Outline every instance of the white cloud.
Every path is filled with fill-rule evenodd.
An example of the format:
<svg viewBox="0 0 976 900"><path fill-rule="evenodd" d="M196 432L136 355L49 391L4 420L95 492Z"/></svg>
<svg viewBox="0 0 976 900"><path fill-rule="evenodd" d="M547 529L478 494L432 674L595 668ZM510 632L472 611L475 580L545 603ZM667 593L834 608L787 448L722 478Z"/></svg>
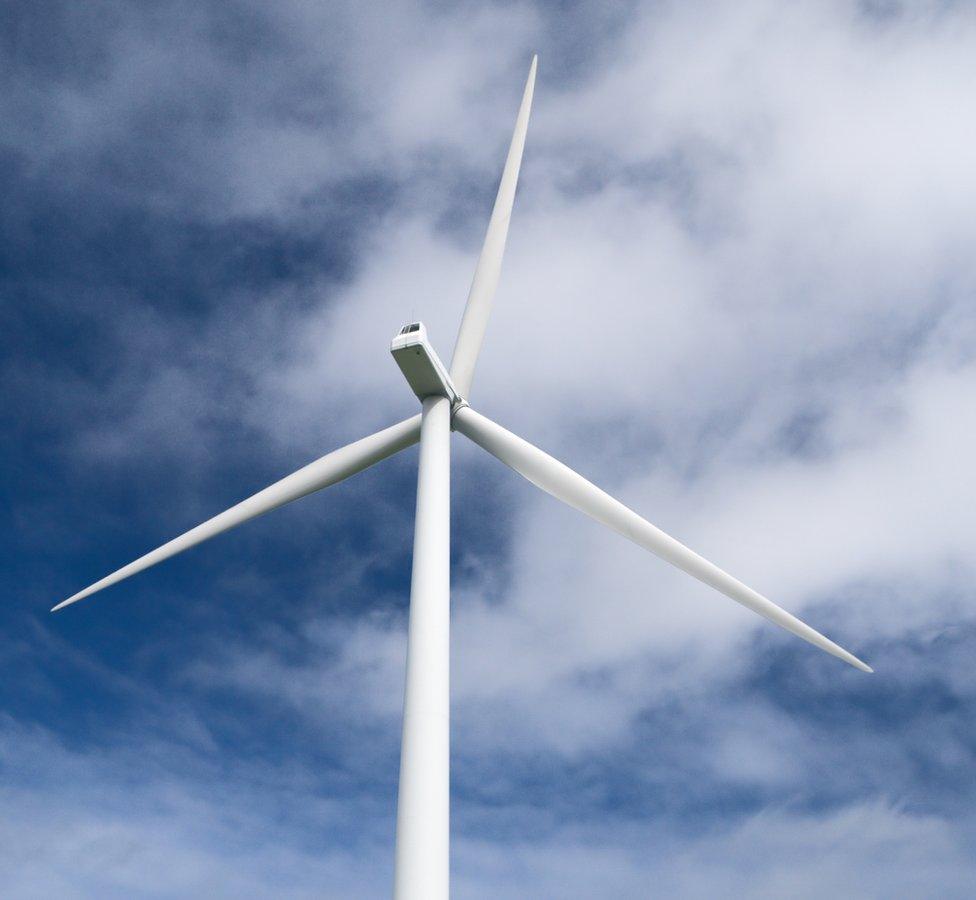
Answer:
<svg viewBox="0 0 976 900"><path fill-rule="evenodd" d="M230 397L206 392L207 376L163 368L120 433L88 435L102 453L133 454L142 443L212 446L206 423L222 403L280 451L322 438L351 439L413 409L385 344L402 320L422 316L447 358L482 232L457 194L477 177L493 184L530 42L542 50L536 108L501 290L475 388L475 405L595 479L657 524L768 595L863 652L889 690L931 674L898 644L974 618L970 537L976 529L973 333L974 127L967 93L976 76L975 25L966 10L913 14L874 24L845 4L756 4L650 7L637 13L606 63L567 86L549 81L544 18L524 6L435 20L411 7L334 21L318 4L289 4L282 13L309 53L326 32L340 100L354 111L347 130L322 120L268 122L247 104L250 91L273 104L255 70L235 102L231 126L205 146L232 165L200 196L202 208L301 218L296 198L355 174L386 172L403 193L376 225L349 281L294 288L323 299L311 312L255 295L203 334L247 352L254 384ZM515 759L574 765L633 749L648 715L707 731L675 742L688 767L713 783L765 792L813 791L808 774L838 761L837 750L811 742L808 723L755 698L753 657L787 645L772 627L526 486L504 484L511 472L485 467L485 491L507 491L514 510L503 558L484 568L470 510L458 510L465 549L479 561L455 590L453 685L462 780ZM963 847L969 824L871 802L826 800L828 811L735 813L713 833L665 836L670 811L645 810L639 824L613 813L603 835L551 826L539 840L523 838L517 769L501 781L513 841L464 829L458 839L458 896L646 896L647 884L678 896L891 896L899 893L961 896L973 870ZM158 815L135 823L117 808L93 818L86 798L65 807L60 823L82 835L41 860L50 798L25 790L10 795L27 825L8 835L11 858L31 857L7 893L132 891L132 872L154 871L165 895L221 886L230 895L260 894L285 870L361 895L386 892L385 868L364 886L354 853L297 852L293 833L259 853L232 851L234 829L211 818L223 798L179 790ZM317 735L332 726L371 736L358 765L390 756L402 686L403 619L373 609L358 621L315 615L293 634L222 647L218 662L191 667L186 680L285 707ZM907 725L895 750L855 737L851 754L908 779L916 736ZM643 784L679 768L663 748L642 770L623 771ZM960 694L972 691L965 658L947 657L943 678ZM810 678L861 690L838 662L824 658ZM77 764L86 783L117 789L118 775L86 758ZM97 117L82 130L95 144L117 125ZM967 757L961 741L937 761L948 769ZM388 847L373 835L358 851L387 859ZM89 106L144 102L95 92ZM261 813L233 808L257 834ZM367 593L356 570L341 590ZM64 874L87 858L82 882ZM144 788L138 807L164 803ZM181 882L165 861L186 860ZM460 808L473 819L478 802L466 796ZM270 315L286 320L282 328L262 330ZM459 452L459 481L472 458ZM465 227L444 229L452 213ZM58 765L72 755L49 749Z"/></svg>
<svg viewBox="0 0 976 900"><path fill-rule="evenodd" d="M963 306L976 272L962 250L973 227L969 167L971 132L963 95L973 33L968 17L871 25L846 6L781 8L761 3L696 13L680 7L638 15L614 61L584 84L562 92L546 82L543 52L537 109L503 283L476 387L476 403L611 488L648 517L788 607L800 611L843 592L854 647L972 611L949 587L935 604L926 592L859 592L853 585L903 578L941 580L947 565L965 566L974 500L964 473L971 453L971 370L925 335L941 315L969 321ZM510 581L501 602L481 603L478 582L461 585L455 623L458 698L517 698L541 724L528 738L572 751L621 736L648 700L648 692L580 688L573 679L604 668L618 677L654 658L652 696L737 670L736 656L751 633L771 627L536 494L523 489L513 530ZM385 353L385 337L401 319L422 315L446 356L477 247L459 245L437 228L446 190L427 180L423 205L392 213L377 231L355 280L298 326L290 364L266 376L257 407L294 420L341 414L365 430L401 413L405 391ZM464 32L438 30L446 43L433 57L403 52L384 63L402 67L395 89L428 83L435 58L438 88L457 120L439 128L395 103L387 127L388 148L405 168L439 142L462 147L484 167L482 115L459 103L476 76L493 85L498 71L466 53L474 35L523 26L502 16ZM386 625L356 645L360 654L391 684L397 664ZM812 407L818 453L790 457L781 444L795 416ZM646 453L615 426L632 421L659 440ZM506 648L506 666L495 666L499 646Z"/></svg>
<svg viewBox="0 0 976 900"><path fill-rule="evenodd" d="M3 721L4 767L11 776L0 790L4 811L0 827L0 890L6 897L149 897L172 896L245 897L314 897L384 896L390 882L389 852L390 830L366 797L344 801L308 797L308 784L281 770L264 769L260 765L212 764L203 770L176 747L146 739L136 748L69 749L41 729L25 730ZM278 814L279 827L268 829L269 817Z"/></svg>

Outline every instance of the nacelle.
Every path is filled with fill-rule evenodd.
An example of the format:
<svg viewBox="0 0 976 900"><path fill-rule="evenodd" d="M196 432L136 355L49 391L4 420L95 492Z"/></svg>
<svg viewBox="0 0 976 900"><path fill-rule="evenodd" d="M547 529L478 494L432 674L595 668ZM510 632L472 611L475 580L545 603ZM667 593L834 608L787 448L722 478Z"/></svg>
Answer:
<svg viewBox="0 0 976 900"><path fill-rule="evenodd" d="M453 384L447 370L428 341L425 327L421 322L406 324L394 338L391 345L391 353L407 380L411 388L421 401L430 396L445 396L451 401L452 406L462 399Z"/></svg>

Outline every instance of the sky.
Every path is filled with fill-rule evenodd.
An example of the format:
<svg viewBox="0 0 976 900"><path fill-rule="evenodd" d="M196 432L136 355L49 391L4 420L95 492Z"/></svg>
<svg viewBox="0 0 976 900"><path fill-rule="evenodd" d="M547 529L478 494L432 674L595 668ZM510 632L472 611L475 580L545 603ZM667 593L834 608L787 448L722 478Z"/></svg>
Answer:
<svg viewBox="0 0 976 900"><path fill-rule="evenodd" d="M409 3L11 0L0 11L0 797L0 895L6 898L383 898L390 892L417 449L411 449L339 485L273 512L52 617L54 603L320 455L416 412L417 404L387 350L402 323L422 318L440 355L449 358L532 53L540 54L535 103L502 278L470 401L474 407L540 446L875 667L868 676L797 640L535 489L459 436L454 437L452 548L452 890L455 898L970 898L976 890L976 479L976 168L976 8L963 2Z"/></svg>

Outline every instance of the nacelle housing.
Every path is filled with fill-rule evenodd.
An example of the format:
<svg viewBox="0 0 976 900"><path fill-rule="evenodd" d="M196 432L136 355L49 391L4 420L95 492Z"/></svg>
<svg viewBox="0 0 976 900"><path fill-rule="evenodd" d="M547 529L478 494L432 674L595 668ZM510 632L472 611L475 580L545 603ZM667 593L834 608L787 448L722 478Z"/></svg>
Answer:
<svg viewBox="0 0 976 900"><path fill-rule="evenodd" d="M446 396L454 406L462 399L453 384L447 370L428 341L425 325L419 322L404 325L391 343L391 353L415 394L421 401L430 396Z"/></svg>

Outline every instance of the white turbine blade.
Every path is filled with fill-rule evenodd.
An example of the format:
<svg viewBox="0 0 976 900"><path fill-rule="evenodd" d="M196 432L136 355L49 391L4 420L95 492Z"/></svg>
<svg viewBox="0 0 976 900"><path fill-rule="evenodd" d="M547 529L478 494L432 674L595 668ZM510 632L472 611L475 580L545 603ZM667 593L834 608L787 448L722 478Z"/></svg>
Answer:
<svg viewBox="0 0 976 900"><path fill-rule="evenodd" d="M459 393L465 398L469 394L475 367L485 334L493 300L499 279L525 140L534 87L538 57L534 56L530 68L515 126L514 132L485 238L459 330L451 365L451 377Z"/></svg>
<svg viewBox="0 0 976 900"><path fill-rule="evenodd" d="M417 415L324 456L100 580L53 607L52 611L57 611L238 525L299 498L343 480L416 443L419 438L421 416Z"/></svg>
<svg viewBox="0 0 976 900"><path fill-rule="evenodd" d="M455 414L453 427L541 489L611 528L630 540L790 632L865 672L873 671L869 666L795 617L660 530L618 501L557 460L468 407L461 407Z"/></svg>

